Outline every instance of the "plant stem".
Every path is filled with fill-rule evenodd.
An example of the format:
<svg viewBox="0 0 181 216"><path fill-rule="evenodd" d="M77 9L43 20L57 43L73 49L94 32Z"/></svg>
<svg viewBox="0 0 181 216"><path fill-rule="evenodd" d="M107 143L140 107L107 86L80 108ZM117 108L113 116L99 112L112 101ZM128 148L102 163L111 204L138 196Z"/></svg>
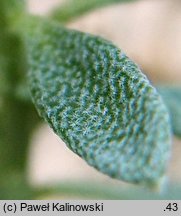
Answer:
<svg viewBox="0 0 181 216"><path fill-rule="evenodd" d="M35 110L32 104L17 98L17 90L20 84L25 81L26 73L26 57L23 44L21 39L21 35L12 30L11 18L15 17L16 13L19 16L18 12L22 6L22 2L12 0L8 1L4 0L0 2L0 26L1 30L0 39L0 184L12 173L22 172L25 173L26 162L27 148L29 142L30 136L38 120Z"/></svg>

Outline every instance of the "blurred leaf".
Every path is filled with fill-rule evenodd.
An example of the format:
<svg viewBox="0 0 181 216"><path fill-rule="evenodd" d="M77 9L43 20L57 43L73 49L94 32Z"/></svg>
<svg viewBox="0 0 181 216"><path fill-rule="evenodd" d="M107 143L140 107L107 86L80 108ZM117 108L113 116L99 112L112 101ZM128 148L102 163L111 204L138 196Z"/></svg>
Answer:
<svg viewBox="0 0 181 216"><path fill-rule="evenodd" d="M167 106L170 113L172 126L173 132L176 136L181 137L181 86L158 86L158 90L159 92L162 96L164 101Z"/></svg>
<svg viewBox="0 0 181 216"><path fill-rule="evenodd" d="M13 29L13 25L10 21L10 17L18 16L21 9L23 10L23 1L18 1L12 0L8 1L2 0L4 1L0 1L0 26L1 30L0 39L0 184L4 179L5 174L11 173L13 171L24 171L26 163L27 150L27 146L29 142L30 136L36 125L38 121L38 118L33 105L30 101L25 101L17 94L20 84L25 81L26 73L27 69L26 58L26 54L23 43L21 39L21 35ZM24 93L28 88L22 90Z"/></svg>
<svg viewBox="0 0 181 216"><path fill-rule="evenodd" d="M92 183L92 182L81 181L77 182L73 181L64 182L47 186L32 186L28 183L26 178L22 174L18 173L11 173L10 175L6 175L6 178L4 178L4 181L1 181L0 188L0 199L3 200L28 200L57 199L75 199L75 200L79 199L114 200L174 200L181 199L181 186L176 183L169 184L162 193L151 192L145 188L138 187L134 187L131 185L127 187L116 185L104 184L97 182Z"/></svg>
<svg viewBox="0 0 181 216"><path fill-rule="evenodd" d="M172 200L181 199L181 185L176 183L172 183L168 184L166 188L160 193L152 192L144 188L138 186L134 187L131 185L126 187L117 185L104 184L97 182L91 183L93 182L86 182L82 181L76 182L69 181L67 182L63 182L59 184L45 187L40 187L39 190L37 199L92 199L115 200Z"/></svg>
<svg viewBox="0 0 181 216"><path fill-rule="evenodd" d="M37 195L38 193L39 195L39 191L37 188L36 190L30 187L30 185L28 184L26 179L24 173L15 172L12 170L11 169L11 173L6 173L3 179L1 177L0 182L0 199L3 200L26 200L35 199Z"/></svg>
<svg viewBox="0 0 181 216"><path fill-rule="evenodd" d="M1 28L6 25L6 26L10 27L16 20L17 19L25 12L26 6L26 1L24 0L1 0L0 3L0 24Z"/></svg>
<svg viewBox="0 0 181 216"><path fill-rule="evenodd" d="M53 19L58 21L61 23L65 23L89 11L93 10L102 6L104 6L108 5L112 3L129 2L136 1L134 0L91 0L87 1L83 0L67 0L67 1L53 12L51 16Z"/></svg>
<svg viewBox="0 0 181 216"><path fill-rule="evenodd" d="M65 142L69 148L97 169L102 172L116 178L131 182L153 185L164 175L170 153L170 131L168 114L160 97L137 66L121 51L111 43L103 39L75 31L67 30L53 23L45 22L35 19L32 22L27 33L27 48L30 68L29 77L33 99L39 113Z"/></svg>
<svg viewBox="0 0 181 216"><path fill-rule="evenodd" d="M0 179L4 178L4 174L14 171L24 170L26 165L27 155L27 150L30 139L32 132L36 127L39 120L38 116L36 114L35 110L26 103L17 100L11 96L5 96L1 98L0 117Z"/></svg>

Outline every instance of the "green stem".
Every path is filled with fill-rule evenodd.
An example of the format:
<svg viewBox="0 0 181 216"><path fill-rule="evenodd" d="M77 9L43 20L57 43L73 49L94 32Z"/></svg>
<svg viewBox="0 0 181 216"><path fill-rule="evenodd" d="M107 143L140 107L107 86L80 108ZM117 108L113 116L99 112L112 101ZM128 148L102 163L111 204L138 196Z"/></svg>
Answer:
<svg viewBox="0 0 181 216"><path fill-rule="evenodd" d="M32 104L17 98L17 93L20 83L24 82L26 78L26 57L23 44L21 39L21 35L16 32L12 30L14 23L12 25L11 20L17 13L19 17L19 12L22 6L22 2L13 0L4 0L0 2L0 26L1 30L0 39L0 183L2 183L4 179L12 173L20 172L24 172L26 164L27 147L29 142L30 136L38 120L36 113Z"/></svg>

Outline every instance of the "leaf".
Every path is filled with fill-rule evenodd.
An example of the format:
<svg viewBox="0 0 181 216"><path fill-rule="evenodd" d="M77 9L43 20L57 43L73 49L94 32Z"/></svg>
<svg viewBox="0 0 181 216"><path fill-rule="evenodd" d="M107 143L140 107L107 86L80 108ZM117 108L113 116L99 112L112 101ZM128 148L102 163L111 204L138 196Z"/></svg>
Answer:
<svg viewBox="0 0 181 216"><path fill-rule="evenodd" d="M87 182L82 181L77 182L72 180L72 181L61 182L58 184L47 187L41 188L40 193L38 199L73 199L80 199L113 200L172 200L181 199L181 185L175 182L169 183L163 192L159 194L149 190L143 187L131 186L127 187L116 184L104 184L97 182Z"/></svg>
<svg viewBox="0 0 181 216"><path fill-rule="evenodd" d="M39 192L38 188L32 188L32 187L27 180L26 175L25 177L24 172L16 172L12 169L11 168L11 172L7 172L4 177L5 178L0 178L0 199L3 200L30 200L34 199L38 196L40 192Z"/></svg>
<svg viewBox="0 0 181 216"><path fill-rule="evenodd" d="M0 25L1 29L8 26L8 27L12 25L16 20L18 18L24 13L26 7L26 3L25 0L1 0L0 3Z"/></svg>
<svg viewBox="0 0 181 216"><path fill-rule="evenodd" d="M93 10L102 6L106 6L110 4L116 3L127 2L131 2L135 0L91 0L87 1L83 0L66 0L64 4L57 8L52 12L51 17L52 18L55 20L56 20L61 23L65 23L89 11Z"/></svg>
<svg viewBox="0 0 181 216"><path fill-rule="evenodd" d="M181 185L175 182L170 183L167 187L166 190L159 194L156 193L141 187L130 186L128 187L122 186L118 184L104 184L97 182L81 181L77 182L74 180L64 182L60 182L52 185L38 186L33 186L28 183L24 175L20 173L12 173L8 175L4 181L1 181L0 188L0 199L3 200L38 200L62 199L65 200L87 199L106 200L167 200L172 200L181 199Z"/></svg>
<svg viewBox="0 0 181 216"><path fill-rule="evenodd" d="M171 118L172 128L173 132L176 136L181 137L181 86L176 85L174 86L158 86L158 90L159 92L162 96L164 101L168 108Z"/></svg>
<svg viewBox="0 0 181 216"><path fill-rule="evenodd" d="M39 120L37 117L34 106L30 100L25 100L20 92L20 85L24 82L26 75L27 64L26 63L26 54L24 44L21 39L21 35L15 29L14 24L15 20L11 20L11 18L19 17L21 9L23 10L23 1L9 0L0 0L0 27L1 31L0 38L0 186L3 180L7 180L4 174L7 174L18 171L24 172L26 164L26 159L28 146L31 134ZM27 89L27 85L21 92L25 92Z"/></svg>
<svg viewBox="0 0 181 216"><path fill-rule="evenodd" d="M26 41L29 65L29 79L33 100L39 113L49 124L53 129L65 142L69 148L85 160L90 165L102 172L114 178L121 179L130 182L144 184L154 184L161 179L164 174L170 154L170 124L167 111L160 97L140 70L125 54L111 43L101 38L75 31L65 29L54 23L40 21L36 18L29 26L26 36Z"/></svg>

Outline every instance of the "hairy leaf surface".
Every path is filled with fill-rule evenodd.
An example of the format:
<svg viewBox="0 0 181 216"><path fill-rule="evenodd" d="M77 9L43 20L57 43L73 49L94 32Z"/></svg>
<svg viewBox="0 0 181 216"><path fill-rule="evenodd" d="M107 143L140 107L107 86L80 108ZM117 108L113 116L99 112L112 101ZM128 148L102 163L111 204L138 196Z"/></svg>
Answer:
<svg viewBox="0 0 181 216"><path fill-rule="evenodd" d="M29 75L32 97L39 113L49 124L53 129L65 142L69 148L85 160L92 166L104 173L112 177L135 183L146 183L151 184L157 182L164 174L170 153L170 136L169 119L167 111L160 97L136 64L131 61L122 51L109 42L101 38L75 31L65 29L56 24L47 22L40 22L36 19L29 28L27 36L27 48L30 68Z"/></svg>

